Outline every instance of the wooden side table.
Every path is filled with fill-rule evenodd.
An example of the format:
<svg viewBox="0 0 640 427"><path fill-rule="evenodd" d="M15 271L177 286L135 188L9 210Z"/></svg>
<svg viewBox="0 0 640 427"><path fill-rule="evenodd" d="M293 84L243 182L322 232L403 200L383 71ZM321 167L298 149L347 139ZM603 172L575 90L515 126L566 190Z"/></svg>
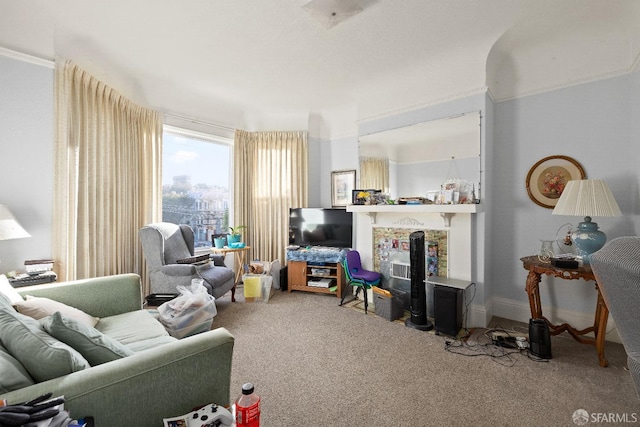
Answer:
<svg viewBox="0 0 640 427"><path fill-rule="evenodd" d="M601 368L609 365L604 356L605 337L609 311L605 303L593 273L589 264L575 269L558 268L549 263L544 263L536 256L529 256L521 258L524 268L529 271L526 282L526 291L528 295L532 318L544 319L548 326L551 335L557 335L566 331L577 341L581 343L595 345ZM567 280L582 279L589 281L594 281L597 294L597 300L593 326L579 331L567 323L559 325L553 325L548 319L543 316L539 288L542 275L552 276ZM594 332L594 338L583 336L589 332Z"/></svg>
<svg viewBox="0 0 640 427"><path fill-rule="evenodd" d="M212 250L213 253L225 255L228 253L235 253L235 261L236 273L235 282L236 284L241 282L243 270L243 266L245 265L246 252L252 248L250 246L246 246L242 248L229 248L231 247L217 248L213 247Z"/></svg>

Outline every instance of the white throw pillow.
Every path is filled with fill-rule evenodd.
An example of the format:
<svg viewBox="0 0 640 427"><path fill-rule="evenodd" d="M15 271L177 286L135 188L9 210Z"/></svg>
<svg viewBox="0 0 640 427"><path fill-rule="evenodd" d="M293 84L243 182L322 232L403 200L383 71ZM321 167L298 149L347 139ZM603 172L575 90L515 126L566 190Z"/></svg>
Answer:
<svg viewBox="0 0 640 427"><path fill-rule="evenodd" d="M8 298L12 305L14 305L19 302L22 302L23 300L22 296L18 293L16 289L11 285L6 276L2 274L0 277L0 292Z"/></svg>
<svg viewBox="0 0 640 427"><path fill-rule="evenodd" d="M21 301L14 305L18 312L38 320L48 316L52 315L56 312L60 312L64 316L75 320L85 325L93 328L99 320L99 318L94 317L78 309L50 299L42 297L37 297L26 295L26 301Z"/></svg>

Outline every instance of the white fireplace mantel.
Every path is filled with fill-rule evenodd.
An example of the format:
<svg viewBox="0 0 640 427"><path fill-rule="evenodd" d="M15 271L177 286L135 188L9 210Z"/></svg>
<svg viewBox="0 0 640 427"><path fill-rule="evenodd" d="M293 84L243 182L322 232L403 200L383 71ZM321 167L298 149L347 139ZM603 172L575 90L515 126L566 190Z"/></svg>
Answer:
<svg viewBox="0 0 640 427"><path fill-rule="evenodd" d="M474 214L479 212L479 204L422 204L420 205L349 205L346 209L348 212L361 213L367 214L371 219L371 223L375 224L377 220L377 214L382 213L405 214L409 215L414 214L437 213L443 218L444 226L450 228L451 218L457 214Z"/></svg>

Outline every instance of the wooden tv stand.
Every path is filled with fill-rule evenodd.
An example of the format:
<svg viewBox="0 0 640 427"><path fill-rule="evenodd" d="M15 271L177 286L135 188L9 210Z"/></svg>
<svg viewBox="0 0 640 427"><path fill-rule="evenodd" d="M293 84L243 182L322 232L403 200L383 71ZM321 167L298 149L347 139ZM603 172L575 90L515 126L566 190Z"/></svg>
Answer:
<svg viewBox="0 0 640 427"><path fill-rule="evenodd" d="M333 263L327 262L322 265L317 265L303 261L294 261L290 260L288 263L288 292L295 290L319 293L335 294L338 298L342 298L346 283L343 269L341 263ZM331 287L335 286L335 292L328 288L324 287L308 286L309 281L315 279L331 279L336 281ZM312 269L326 269L330 271L328 275L321 275L313 274Z"/></svg>

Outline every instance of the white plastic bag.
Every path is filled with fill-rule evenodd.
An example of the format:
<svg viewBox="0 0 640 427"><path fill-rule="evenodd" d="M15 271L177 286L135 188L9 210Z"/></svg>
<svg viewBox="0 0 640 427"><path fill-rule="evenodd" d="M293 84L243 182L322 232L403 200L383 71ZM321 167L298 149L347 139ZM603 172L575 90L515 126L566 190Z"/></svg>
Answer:
<svg viewBox="0 0 640 427"><path fill-rule="evenodd" d="M210 320L217 315L217 310L215 304L215 298L209 294L203 284L203 279L193 279L190 287L178 286L179 296L172 300L164 303L158 307L159 319L167 328L175 330L184 328L191 325L196 325Z"/></svg>

